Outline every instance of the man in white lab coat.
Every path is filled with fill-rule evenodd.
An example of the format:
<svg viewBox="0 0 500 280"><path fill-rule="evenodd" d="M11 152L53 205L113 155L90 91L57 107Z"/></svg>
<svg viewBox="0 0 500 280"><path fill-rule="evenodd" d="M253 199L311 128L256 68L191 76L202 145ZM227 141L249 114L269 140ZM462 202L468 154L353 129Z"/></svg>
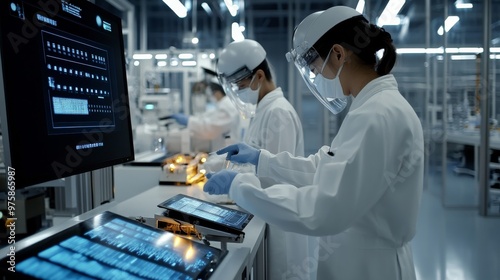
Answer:
<svg viewBox="0 0 500 280"><path fill-rule="evenodd" d="M240 141L241 139L240 115L236 107L226 95L222 87L219 83L217 79L209 81L208 85L209 93L214 99L215 109L207 111L199 115L189 116L179 113L166 117L176 119L176 122L187 127L191 134L191 137L201 140L210 140L210 147L212 151L219 149L225 146L228 138L235 142Z"/></svg>
<svg viewBox="0 0 500 280"><path fill-rule="evenodd" d="M260 148L277 153L285 151L297 156L303 156L304 152L303 132L301 122L293 106L286 100L280 87L276 86L272 78L265 51L257 41L247 39L242 41L230 43L221 53L218 61L217 70L220 80L226 91L240 110L243 117L250 118L250 123L244 138L244 142L256 148ZM289 232L285 232L270 224L268 228L268 279L282 279L291 268L306 259L309 251L313 252L312 246L317 239ZM261 177L260 181L264 187L277 182L270 177Z"/></svg>
<svg viewBox="0 0 500 280"><path fill-rule="evenodd" d="M240 206L269 223L288 231L320 237L316 266L313 260L305 261L290 272L285 279L302 279L308 267L317 269L317 279L414 280L416 276L410 243L416 232L417 217L423 185L424 153L422 126L413 109L400 93L394 76L389 73L393 67L397 56L390 34L381 28L369 23L360 13L350 7L336 6L324 11L314 13L305 18L294 32L293 49L287 55L288 61L293 61L313 94L334 114L340 112L346 105L345 96L351 96L353 101L337 135L329 146L322 147L317 153L306 158L293 156L285 152L274 154L263 149L259 150L242 143L228 146L217 153L226 153L231 161L255 164L258 176L272 177L283 182L263 189L257 176L253 174L239 174L226 169L211 176L203 189L209 193L227 193ZM383 56L378 62L375 53L384 49Z"/></svg>

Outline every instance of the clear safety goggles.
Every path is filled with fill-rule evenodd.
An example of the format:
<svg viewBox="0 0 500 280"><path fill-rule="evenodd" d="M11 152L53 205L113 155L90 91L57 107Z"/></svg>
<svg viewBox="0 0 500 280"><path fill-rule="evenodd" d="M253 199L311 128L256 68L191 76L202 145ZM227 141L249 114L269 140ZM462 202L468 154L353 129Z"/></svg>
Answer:
<svg viewBox="0 0 500 280"><path fill-rule="evenodd" d="M330 111L334 114L338 114L344 109L345 109L348 103L348 96L336 97L331 97L327 94L322 94L319 88L319 84L316 80L322 70L322 66L324 65L324 61L316 50L306 42L305 42L300 45L286 54L287 62L293 62L300 73L307 86L315 97Z"/></svg>
<svg viewBox="0 0 500 280"><path fill-rule="evenodd" d="M219 79L222 86L226 94L233 103L240 113L244 119L248 119L252 118L255 114L256 108L256 100L250 100L248 94L246 94L244 90L252 84L253 80L253 73L245 67L245 68L237 71L233 74L229 76L219 75ZM250 80L250 82L243 85L243 80Z"/></svg>

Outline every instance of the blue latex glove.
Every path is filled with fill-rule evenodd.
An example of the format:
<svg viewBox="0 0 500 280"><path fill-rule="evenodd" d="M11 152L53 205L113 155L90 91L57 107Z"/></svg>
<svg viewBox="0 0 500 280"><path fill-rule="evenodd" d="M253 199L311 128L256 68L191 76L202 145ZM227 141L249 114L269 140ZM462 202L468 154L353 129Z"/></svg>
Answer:
<svg viewBox="0 0 500 280"><path fill-rule="evenodd" d="M231 184L235 177L238 173L234 171L228 170L221 170L220 172L214 173L207 173L206 176L209 180L205 184L203 190L211 195L215 195L228 194Z"/></svg>
<svg viewBox="0 0 500 280"><path fill-rule="evenodd" d="M172 118L176 120L176 122L180 124L181 125L187 126L188 122L188 116L187 116L184 114L181 113L177 113L172 115Z"/></svg>
<svg viewBox="0 0 500 280"><path fill-rule="evenodd" d="M261 151L246 144L242 143L237 143L239 144L234 144L226 147L215 152L220 155L226 153L227 153L227 159L233 162L242 163L250 163L257 166L260 154Z"/></svg>

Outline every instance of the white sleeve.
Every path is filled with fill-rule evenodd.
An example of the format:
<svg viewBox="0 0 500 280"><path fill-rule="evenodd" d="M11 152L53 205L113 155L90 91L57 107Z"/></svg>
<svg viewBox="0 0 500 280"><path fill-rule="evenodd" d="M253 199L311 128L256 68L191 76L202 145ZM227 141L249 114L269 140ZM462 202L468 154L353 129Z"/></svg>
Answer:
<svg viewBox="0 0 500 280"><path fill-rule="evenodd" d="M256 171L259 177L269 177L281 182L286 182L299 187L312 184L316 172L317 164L322 156L329 147L324 146L317 153L306 158L302 157L295 157L288 152L284 152L274 155L268 151L263 149L261 151Z"/></svg>
<svg viewBox="0 0 500 280"><path fill-rule="evenodd" d="M307 235L331 235L339 233L350 227L356 220L364 215L380 198L389 187L384 174L388 172L399 172L393 168L398 164L395 157L387 156L387 150L397 148L395 142L403 139L384 140L382 131L368 126L364 128L359 126L351 130L348 140L341 144L336 151L335 156L329 158L324 157L317 165L315 184L304 186L299 188L293 185L283 184L274 185L265 189L261 188L258 179L253 174L238 174L232 183L230 190L230 196L238 205L264 220L285 230ZM287 158L283 153L274 157L269 157L268 169L273 169L272 172L279 173L278 169L272 167L273 163L278 158ZM293 166L298 160L290 158ZM260 172L265 166L258 166Z"/></svg>
<svg viewBox="0 0 500 280"><path fill-rule="evenodd" d="M199 116L190 116L188 123L188 128L192 133L194 137L205 140L212 140L231 130L233 119L229 113L225 110L218 109L203 114Z"/></svg>

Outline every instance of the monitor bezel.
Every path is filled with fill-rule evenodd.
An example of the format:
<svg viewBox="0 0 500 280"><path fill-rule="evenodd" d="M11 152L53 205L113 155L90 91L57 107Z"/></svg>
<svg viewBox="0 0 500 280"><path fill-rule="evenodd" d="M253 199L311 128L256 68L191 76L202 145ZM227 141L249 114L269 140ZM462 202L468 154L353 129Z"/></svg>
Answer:
<svg viewBox="0 0 500 280"><path fill-rule="evenodd" d="M10 129L20 122L20 120L12 120L12 113L8 110L15 110L8 108L7 100L10 93L6 93L4 82L2 39L0 36L0 101L0 112L3 149L4 156L3 160L5 168L11 168L17 173L16 182L16 189L20 189L80 174L124 163L131 162L135 159L135 154L133 140L133 131L131 119L127 77L125 50L122 28L122 21L120 17L88 1L73 0L72 2L76 2L86 7L93 6L94 9L98 9L100 13L113 20L117 24L116 29L119 34L117 43L123 55L116 62L121 68L122 75L118 76L119 82L117 85L122 84L124 90L119 92L114 100L120 99L120 106L124 106L127 111L127 115L126 120L122 120L124 130L129 133L123 133L130 145L125 149L129 152L122 152L113 158L109 158L99 161L93 161L83 165L71 166L71 170L60 176L54 172L39 173L35 176L24 167L20 171L13 163L12 156L20 152L12 152L13 149L22 149L18 145L11 140L15 135ZM89 133L82 132L70 134L73 135L81 135L83 140L87 134L91 136L93 132ZM38 1L23 0L21 1L34 4ZM61 9L61 2L56 0L57 6ZM44 154L42 150L40 155L31 155L34 157ZM59 137L67 137L64 134Z"/></svg>

